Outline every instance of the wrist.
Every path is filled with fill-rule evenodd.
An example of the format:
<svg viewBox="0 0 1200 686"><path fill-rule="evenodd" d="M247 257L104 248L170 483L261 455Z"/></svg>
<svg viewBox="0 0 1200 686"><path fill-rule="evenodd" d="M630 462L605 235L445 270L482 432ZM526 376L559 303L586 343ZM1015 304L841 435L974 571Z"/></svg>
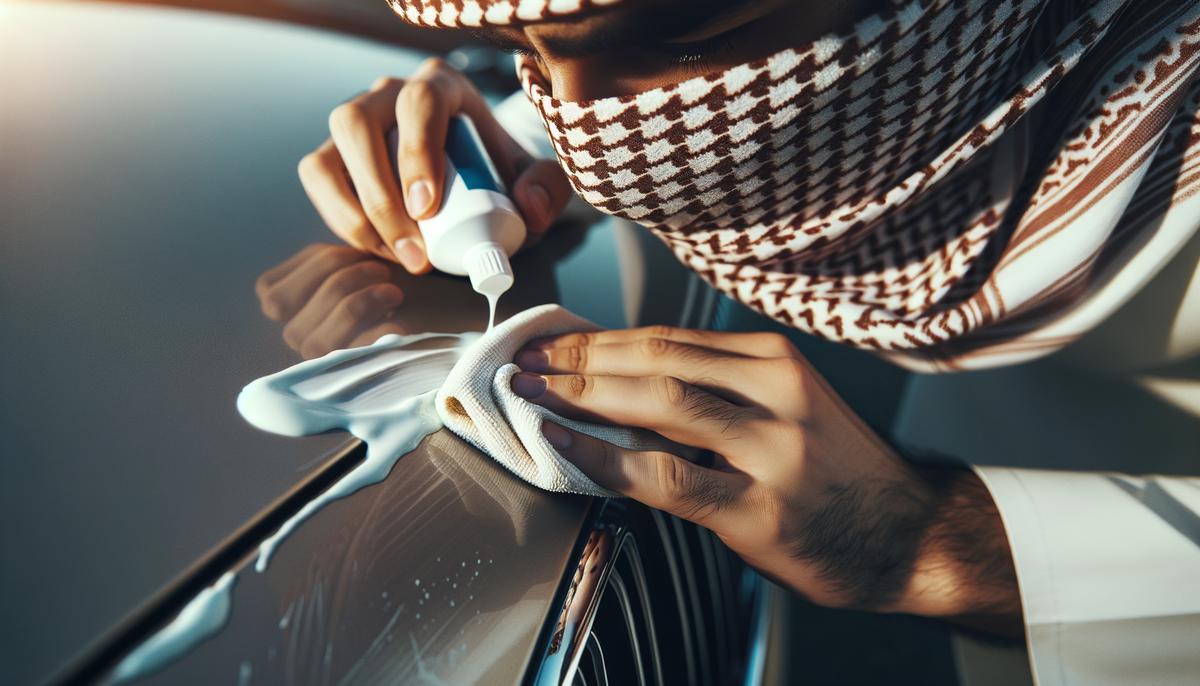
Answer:
<svg viewBox="0 0 1200 686"><path fill-rule="evenodd" d="M932 513L921 539L907 587L897 600L894 611L944 618L977 618L973 623L1005 628L1018 627L1021 614L1020 597L1010 548L999 511L985 485L973 471L964 468L939 466L916 468L932 495Z"/></svg>

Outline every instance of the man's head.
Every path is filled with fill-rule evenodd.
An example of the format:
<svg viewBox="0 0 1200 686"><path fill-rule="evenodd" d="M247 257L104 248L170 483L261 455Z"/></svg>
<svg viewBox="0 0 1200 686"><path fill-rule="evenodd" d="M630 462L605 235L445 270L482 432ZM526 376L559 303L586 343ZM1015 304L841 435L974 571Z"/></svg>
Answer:
<svg viewBox="0 0 1200 686"><path fill-rule="evenodd" d="M545 79L558 99L576 101L640 92L749 62L845 27L889 0L850 0L839 2L820 0L390 0L394 10L405 19L419 24L470 28L485 39L505 49L534 57Z"/></svg>

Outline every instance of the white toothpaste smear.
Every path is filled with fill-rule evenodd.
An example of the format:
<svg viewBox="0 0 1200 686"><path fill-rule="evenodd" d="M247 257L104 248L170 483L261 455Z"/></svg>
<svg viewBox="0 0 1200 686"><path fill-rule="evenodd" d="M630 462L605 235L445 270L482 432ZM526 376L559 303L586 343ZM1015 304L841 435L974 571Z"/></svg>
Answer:
<svg viewBox="0 0 1200 686"><path fill-rule="evenodd" d="M113 683L120 683L144 676L173 661L187 652L198 643L220 631L228 619L232 606L232 590L236 576L234 572L227 572L217 582L198 593L179 613L173 620L127 655L116 667L112 675Z"/></svg>
<svg viewBox="0 0 1200 686"><path fill-rule="evenodd" d="M281 542L310 516L332 502L383 480L400 457L414 449L424 437L442 427L434 406L434 396L466 347L480 334L431 334L404 335L388 334L370 346L336 351L257 380L246 386L238 397L237 408L248 422L265 431L290 436L301 436L343 429L367 443L366 459L299 511L261 544L255 570L264 571Z"/></svg>
<svg viewBox="0 0 1200 686"><path fill-rule="evenodd" d="M424 437L443 426L434 407L435 394L466 347L479 338L479 333L443 334L430 333L405 336L390 334L365 347L335 351L317 359L306 361L248 384L239 395L236 405L246 421L265 431L290 436L302 436L343 429L367 443L366 459L302 508L261 544L255 570L264 572L280 543L309 517L332 502L385 479L398 459L416 447ZM219 632L230 617L235 573L231 571L195 596L173 620L127 655L112 672L113 684L143 677L186 654L197 644Z"/></svg>

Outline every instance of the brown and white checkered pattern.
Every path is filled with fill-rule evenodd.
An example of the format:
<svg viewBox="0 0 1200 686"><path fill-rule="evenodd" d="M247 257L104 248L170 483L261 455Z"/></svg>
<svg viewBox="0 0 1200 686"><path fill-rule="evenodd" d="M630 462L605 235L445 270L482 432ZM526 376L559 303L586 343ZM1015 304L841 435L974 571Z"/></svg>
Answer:
<svg viewBox="0 0 1200 686"><path fill-rule="evenodd" d="M405 20L411 23L425 26L451 28L474 28L486 26L514 26L549 21L562 21L594 11L614 6L623 0L388 0L390 7Z"/></svg>
<svg viewBox="0 0 1200 686"><path fill-rule="evenodd" d="M1044 354L1068 342L1099 321L1097 316L1050 340L1037 337L1061 312L1102 291L1101 267L1128 261L1129 254L1100 261L1128 207L1138 199L1139 179L1156 164L1184 164L1200 156L1200 141L1187 139L1196 121L1197 74L1200 69L1200 3L1142 1L1136 11L1124 12L1126 0L898 0L889 11L860 22L852 32L772 55L765 59L644 93L583 102L557 101L533 60L518 60L523 86L541 114L561 162L577 192L593 206L646 225L672 247L680 259L721 290L780 321L824 337L890 353L913 368L938 369L990 366ZM1180 192L1155 206L1131 231L1141 231L1191 198L1200 182L1193 174ZM1163 161L1154 153L1173 130L1188 141L1180 158ZM1177 231L1195 232L1200 212L1193 212Z"/></svg>

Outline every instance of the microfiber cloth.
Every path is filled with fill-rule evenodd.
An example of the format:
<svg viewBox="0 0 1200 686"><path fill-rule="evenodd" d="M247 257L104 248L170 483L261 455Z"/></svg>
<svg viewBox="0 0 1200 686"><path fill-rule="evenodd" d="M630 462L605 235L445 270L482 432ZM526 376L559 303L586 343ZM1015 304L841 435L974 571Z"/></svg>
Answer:
<svg viewBox="0 0 1200 686"><path fill-rule="evenodd" d="M615 498L618 494L598 486L558 453L540 431L544 419L631 450L662 450L666 441L649 431L602 425L568 419L518 396L510 388L511 377L522 370L512 362L515 353L532 339L564 333L599 330L598 326L556 305L543 305L517 314L485 334L466 351L453 368L436 396L437 412L448 429L493 458L522 479L545 490Z"/></svg>

